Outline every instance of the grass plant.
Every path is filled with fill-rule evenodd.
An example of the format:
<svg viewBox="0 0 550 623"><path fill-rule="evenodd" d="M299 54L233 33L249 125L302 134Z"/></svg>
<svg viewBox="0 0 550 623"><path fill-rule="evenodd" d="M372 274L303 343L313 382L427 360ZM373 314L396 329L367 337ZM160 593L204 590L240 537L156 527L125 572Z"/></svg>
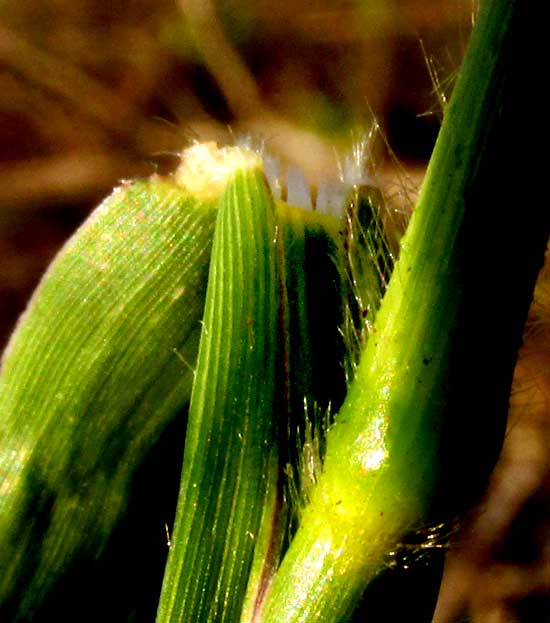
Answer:
<svg viewBox="0 0 550 623"><path fill-rule="evenodd" d="M530 143L517 119L525 114L529 75L525 68L534 51L531 9L521 0L482 1L473 35L449 104L411 222L394 259L377 209L384 199L376 189L356 186L350 189L341 218L305 211L274 198L264 175L261 155L246 148L198 144L188 150L174 176L126 184L107 200L69 242L48 271L15 332L3 359L0 381L0 612L14 622L32 620L46 594L78 557L98 558L125 511L130 480L168 423L190 404L178 505L156 623L337 623L352 620L369 585L381 578L409 541L428 549L483 489L502 442L514 362L536 277L550 233L550 215L523 186L509 182L526 167L513 162L509 150L525 150ZM434 585L419 596L433 609ZM363 606L369 621L381 617L366 602ZM486 323L487 309L499 314Z"/></svg>

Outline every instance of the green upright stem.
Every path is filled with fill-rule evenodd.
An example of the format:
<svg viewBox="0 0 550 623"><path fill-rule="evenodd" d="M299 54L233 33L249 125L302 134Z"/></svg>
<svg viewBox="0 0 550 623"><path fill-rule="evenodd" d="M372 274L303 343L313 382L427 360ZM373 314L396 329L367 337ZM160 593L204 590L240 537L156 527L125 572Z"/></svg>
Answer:
<svg viewBox="0 0 550 623"><path fill-rule="evenodd" d="M482 3L482 9L431 160L413 219L403 240L401 253L352 385L333 428L328 433L324 467L299 528L267 594L262 623L335 622L349 619L365 586L383 569L386 557L409 531L456 513L481 488L501 444L513 366L536 274L542 260L550 226L548 210L524 203L525 189L517 184L515 154L505 149L510 141L512 150L527 146L520 123L529 110L524 101L530 85L524 74L531 60L531 14L526 1L494 0Z"/></svg>

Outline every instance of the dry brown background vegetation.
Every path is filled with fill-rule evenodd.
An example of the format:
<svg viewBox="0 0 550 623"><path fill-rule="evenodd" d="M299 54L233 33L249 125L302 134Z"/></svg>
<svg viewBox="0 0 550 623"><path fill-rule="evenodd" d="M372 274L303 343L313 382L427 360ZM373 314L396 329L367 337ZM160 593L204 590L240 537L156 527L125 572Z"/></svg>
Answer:
<svg viewBox="0 0 550 623"><path fill-rule="evenodd" d="M412 179L420 179L438 131L441 93L448 92L468 39L475 2L468 0L294 0L290 2L267 0L123 0L0 0L0 342L2 346L43 270L61 244L98 201L122 179L172 170L183 147L195 138L226 142L245 131L264 138L273 152L305 169L311 177L336 176L333 146L348 145L353 132L377 119L395 154ZM480 623L519 621L550 621L550 474L549 443L550 366L549 351L550 285L540 286L538 307L534 309L513 399L514 407L503 457L486 499L454 540L437 617L438 623L470 620ZM393 164L380 153L378 166L391 177Z"/></svg>

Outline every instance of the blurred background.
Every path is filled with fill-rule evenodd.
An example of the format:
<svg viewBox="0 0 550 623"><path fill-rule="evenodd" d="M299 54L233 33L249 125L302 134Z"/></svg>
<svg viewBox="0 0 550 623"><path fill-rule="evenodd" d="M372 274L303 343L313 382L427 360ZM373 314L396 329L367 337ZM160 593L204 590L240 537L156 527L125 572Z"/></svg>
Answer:
<svg viewBox="0 0 550 623"><path fill-rule="evenodd" d="M435 140L445 99L449 94L470 34L477 3L471 0L203 0L0 0L0 346L4 346L15 322L47 264L64 241L93 208L121 180L175 169L180 151L193 140L214 140L227 144L246 133L261 141L283 161L302 170L312 184L339 176L344 155L378 123L383 139L369 145L379 181L407 204L412 202ZM486 497L452 541L436 621L490 623L550 620L550 277L541 279L516 378L509 428L503 455Z"/></svg>

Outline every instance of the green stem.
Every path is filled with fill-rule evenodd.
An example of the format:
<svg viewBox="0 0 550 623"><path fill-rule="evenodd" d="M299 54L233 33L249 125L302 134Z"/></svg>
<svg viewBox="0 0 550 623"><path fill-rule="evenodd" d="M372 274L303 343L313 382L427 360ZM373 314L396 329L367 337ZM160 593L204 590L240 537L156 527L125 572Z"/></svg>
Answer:
<svg viewBox="0 0 550 623"><path fill-rule="evenodd" d="M334 622L348 619L368 582L380 572L390 551L395 549L408 531L457 512L483 483L501 443L513 366L532 287L549 236L548 212L521 204L522 191L504 186L513 174L511 155L502 147L511 135L520 146L518 110L527 111L517 91L527 86L523 74L529 61L530 14L523 1L495 0L484 3L430 163L413 219L403 240L401 253L350 391L332 429L328 433L324 467L296 535L274 579L263 610L262 623ZM490 328L484 321L489 305L492 315ZM529 212L518 219L518 206Z"/></svg>

